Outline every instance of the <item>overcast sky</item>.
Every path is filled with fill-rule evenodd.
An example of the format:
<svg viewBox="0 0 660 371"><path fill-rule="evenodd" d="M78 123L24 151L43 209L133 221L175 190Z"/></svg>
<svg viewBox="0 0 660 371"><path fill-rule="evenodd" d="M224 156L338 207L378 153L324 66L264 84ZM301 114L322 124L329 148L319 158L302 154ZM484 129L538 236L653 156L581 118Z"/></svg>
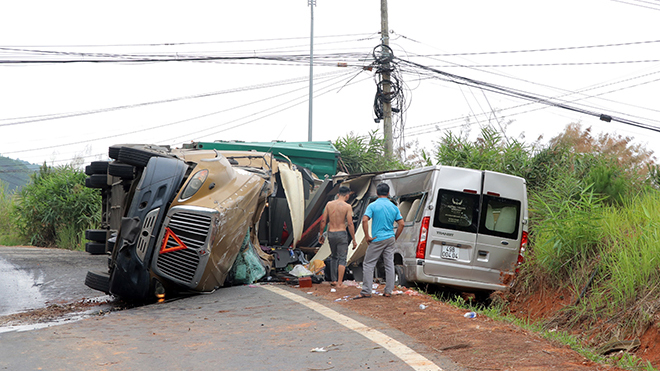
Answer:
<svg viewBox="0 0 660 371"><path fill-rule="evenodd" d="M158 1L118 1L106 2L64 1L4 1L0 6L0 60L15 62L0 64L0 155L40 163L63 164L82 154L86 162L106 158L108 145L120 143L157 143L177 146L190 141L236 140L253 141L306 141L308 134L308 59L289 63L249 59L233 60L149 62L106 62L110 58L149 60L155 58L278 56L288 59L309 54L310 10L306 0L202 1L180 2ZM659 89L660 85L660 0L453 1L389 0L390 43L396 57L428 67L562 103L581 110L611 115L648 126L660 127ZM314 11L315 97L313 101L313 140L333 140L352 132L362 135L383 125L374 122L373 103L376 90L373 72L361 69L371 63L371 50L380 43L380 2L376 0L318 0ZM495 116L501 122L513 121L507 132L512 136L524 134L528 143L543 135L546 140L562 131L567 124L578 121L596 131L626 135L660 154L660 133L620 123L606 123L590 115L535 103L435 78L408 67L401 69L406 105L404 138L428 149L449 130L456 130L469 117L473 133ZM103 63L43 63L82 60L107 60ZM347 67L337 67L337 62L346 62Z"/></svg>

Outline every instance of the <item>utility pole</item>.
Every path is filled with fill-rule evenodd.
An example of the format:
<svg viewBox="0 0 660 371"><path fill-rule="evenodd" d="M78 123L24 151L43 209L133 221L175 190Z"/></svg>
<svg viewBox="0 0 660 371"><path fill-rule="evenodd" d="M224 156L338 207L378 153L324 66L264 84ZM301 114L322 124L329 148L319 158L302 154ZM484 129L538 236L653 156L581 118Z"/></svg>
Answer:
<svg viewBox="0 0 660 371"><path fill-rule="evenodd" d="M393 155L392 111L391 108L391 101L388 99L383 99L383 119L385 147L385 154L390 160ZM381 43L389 48L388 12L387 0L381 0ZM383 70L381 73L381 81L386 81L383 84L383 92L385 96L388 96L391 91L390 78L390 63L388 62L383 65ZM388 48L382 48L385 50Z"/></svg>
<svg viewBox="0 0 660 371"><path fill-rule="evenodd" d="M308 133L308 141L311 142L312 140L312 133L313 111L313 49L314 27L314 8L316 5L316 0L308 0L308 5L311 10L311 20L310 43L310 60L309 89L309 100Z"/></svg>

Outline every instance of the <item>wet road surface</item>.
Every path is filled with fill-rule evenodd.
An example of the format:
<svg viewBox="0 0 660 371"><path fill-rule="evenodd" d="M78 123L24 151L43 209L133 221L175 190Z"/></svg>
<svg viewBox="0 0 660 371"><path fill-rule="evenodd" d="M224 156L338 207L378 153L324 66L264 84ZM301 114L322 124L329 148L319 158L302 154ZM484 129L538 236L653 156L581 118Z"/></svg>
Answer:
<svg viewBox="0 0 660 371"><path fill-rule="evenodd" d="M91 255L85 252L68 250L27 247L10 247L0 246L0 316L6 315L32 309L42 308L50 304L61 304L105 295L104 293L91 289L84 285L85 276L88 270L107 271L107 257L103 255Z"/></svg>

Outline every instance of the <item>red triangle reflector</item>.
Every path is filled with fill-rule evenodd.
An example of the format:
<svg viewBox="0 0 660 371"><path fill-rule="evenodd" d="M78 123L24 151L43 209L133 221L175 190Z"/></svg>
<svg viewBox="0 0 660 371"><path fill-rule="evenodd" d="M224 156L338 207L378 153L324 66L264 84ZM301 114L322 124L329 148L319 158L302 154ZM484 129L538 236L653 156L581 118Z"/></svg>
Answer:
<svg viewBox="0 0 660 371"><path fill-rule="evenodd" d="M160 250L160 254L186 249L187 247L172 231L170 228L166 228L166 232ZM173 239L173 244L168 248L168 242Z"/></svg>

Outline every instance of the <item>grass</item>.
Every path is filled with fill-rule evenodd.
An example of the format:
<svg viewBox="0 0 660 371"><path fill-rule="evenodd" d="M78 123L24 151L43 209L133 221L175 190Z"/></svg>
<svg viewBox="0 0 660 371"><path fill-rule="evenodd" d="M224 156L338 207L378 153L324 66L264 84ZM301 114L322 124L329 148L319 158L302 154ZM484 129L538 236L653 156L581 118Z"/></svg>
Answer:
<svg viewBox="0 0 660 371"><path fill-rule="evenodd" d="M544 323L531 321L527 318L523 319L517 317L507 312L505 306L496 304L487 305L483 303L475 303L471 301L467 301L462 297L458 295L429 293L434 299L464 310L476 312L479 315L488 317L494 320L512 324L531 332L537 333L544 338L568 346L575 351L587 359L600 364L610 364L623 369L634 371L659 371L648 362L628 353L623 353L620 358L614 357L606 357L596 353L595 349L585 346L581 339L565 331L555 328L548 329Z"/></svg>

